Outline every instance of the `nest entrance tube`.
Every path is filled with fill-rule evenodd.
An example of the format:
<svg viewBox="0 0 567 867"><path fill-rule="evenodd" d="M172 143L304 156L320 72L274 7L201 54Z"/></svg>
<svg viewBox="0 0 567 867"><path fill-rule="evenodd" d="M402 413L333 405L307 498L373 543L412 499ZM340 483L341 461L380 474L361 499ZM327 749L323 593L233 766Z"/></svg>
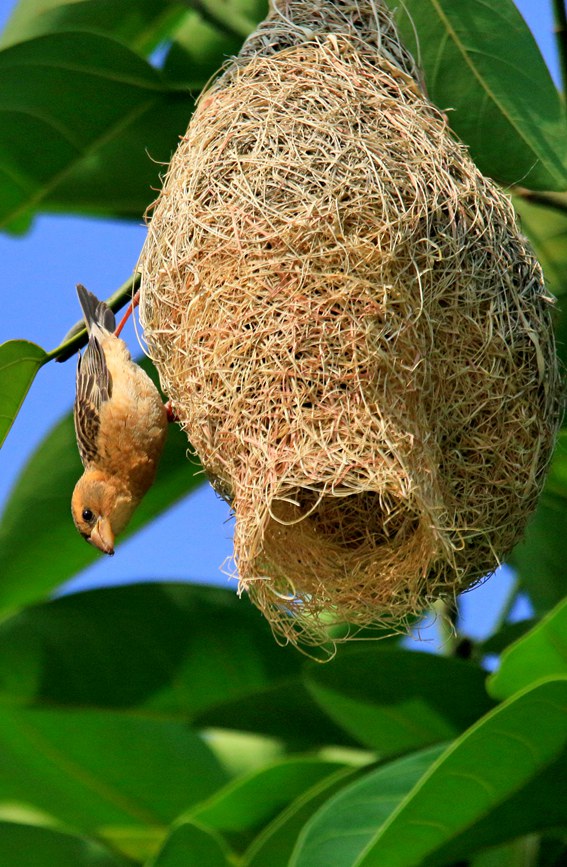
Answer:
<svg viewBox="0 0 567 867"><path fill-rule="evenodd" d="M154 208L141 260L141 318L151 355L176 412L216 487L229 495L236 518L234 543L239 582L284 640L319 645L327 639L329 623L404 625L437 598L454 596L494 570L518 540L540 492L558 426L561 400L549 304L540 268L520 232L509 199L477 170L464 147L449 135L445 118L423 97L414 63L399 41L387 9L376 2L293 1L279 4L200 100Z"/></svg>

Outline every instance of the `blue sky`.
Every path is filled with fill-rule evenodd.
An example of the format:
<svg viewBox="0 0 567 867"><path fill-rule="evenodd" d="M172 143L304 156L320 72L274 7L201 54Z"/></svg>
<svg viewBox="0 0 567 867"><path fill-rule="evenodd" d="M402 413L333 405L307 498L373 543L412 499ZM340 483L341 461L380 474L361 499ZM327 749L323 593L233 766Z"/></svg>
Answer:
<svg viewBox="0 0 567 867"><path fill-rule="evenodd" d="M0 321L0 342L14 338L30 339L47 349L54 348L80 315L74 287L79 281L101 297L107 297L131 275L146 234L143 225L59 216L43 216L36 220L31 231L21 239L0 234L0 295L2 302ZM231 553L232 522L227 506L215 496L209 486L204 486L130 540L118 544L115 558L103 557L77 577L71 586L79 588L144 579L185 579L231 586L219 567ZM41 370L19 416L0 453L0 509L26 459L54 423L71 407L74 389L75 364L72 360L64 365L50 364ZM509 576L498 575L473 592L465 595L462 606L465 628L473 635L484 634L509 587ZM557 80L557 64L552 32L551 0L518 0L516 4L528 22ZM0 28L15 4L9 0L0 0ZM123 335L134 352L137 340L130 323ZM69 517L69 532L76 532Z"/></svg>

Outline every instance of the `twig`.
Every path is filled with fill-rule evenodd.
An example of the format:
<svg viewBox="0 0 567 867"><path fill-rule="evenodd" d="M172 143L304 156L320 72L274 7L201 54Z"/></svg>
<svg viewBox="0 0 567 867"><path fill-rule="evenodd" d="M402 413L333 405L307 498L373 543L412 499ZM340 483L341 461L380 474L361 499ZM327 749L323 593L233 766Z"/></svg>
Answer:
<svg viewBox="0 0 567 867"><path fill-rule="evenodd" d="M457 602L449 599L438 600L433 604L433 609L438 617L439 629L442 647L441 648L443 655L450 656L454 655L460 639L457 629L459 614Z"/></svg>
<svg viewBox="0 0 567 867"><path fill-rule="evenodd" d="M564 193L559 193L535 191L521 187L513 187L510 192L515 196L537 205L541 205L567 214L567 197Z"/></svg>
<svg viewBox="0 0 567 867"><path fill-rule="evenodd" d="M60 345L47 354L44 363L53 360L60 362L66 361L87 343L87 334L82 319L73 326L64 338ZM135 274L118 289L106 302L111 309L115 312L119 310L129 301L131 297L138 288L140 284L140 274Z"/></svg>

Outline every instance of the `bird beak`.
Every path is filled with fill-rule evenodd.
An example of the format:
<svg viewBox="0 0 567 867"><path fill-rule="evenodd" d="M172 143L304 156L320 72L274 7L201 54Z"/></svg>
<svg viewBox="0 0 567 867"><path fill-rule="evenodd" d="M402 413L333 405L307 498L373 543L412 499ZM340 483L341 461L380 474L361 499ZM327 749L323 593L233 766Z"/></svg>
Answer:
<svg viewBox="0 0 567 867"><path fill-rule="evenodd" d="M102 552L109 555L114 555L114 535L109 521L105 518L99 517L91 533L89 540L92 544Z"/></svg>

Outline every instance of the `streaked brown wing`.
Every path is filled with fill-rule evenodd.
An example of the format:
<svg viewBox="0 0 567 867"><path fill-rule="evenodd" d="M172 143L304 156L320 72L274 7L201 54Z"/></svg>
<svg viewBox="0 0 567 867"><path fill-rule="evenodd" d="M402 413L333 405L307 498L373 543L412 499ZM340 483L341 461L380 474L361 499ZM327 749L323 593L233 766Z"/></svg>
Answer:
<svg viewBox="0 0 567 867"><path fill-rule="evenodd" d="M78 449L84 467L97 457L97 441L100 424L100 411L102 404L110 398L111 392L111 378L106 363L104 353L96 337L91 335L86 349L83 356L79 356L76 377L76 395L74 407L74 420Z"/></svg>

